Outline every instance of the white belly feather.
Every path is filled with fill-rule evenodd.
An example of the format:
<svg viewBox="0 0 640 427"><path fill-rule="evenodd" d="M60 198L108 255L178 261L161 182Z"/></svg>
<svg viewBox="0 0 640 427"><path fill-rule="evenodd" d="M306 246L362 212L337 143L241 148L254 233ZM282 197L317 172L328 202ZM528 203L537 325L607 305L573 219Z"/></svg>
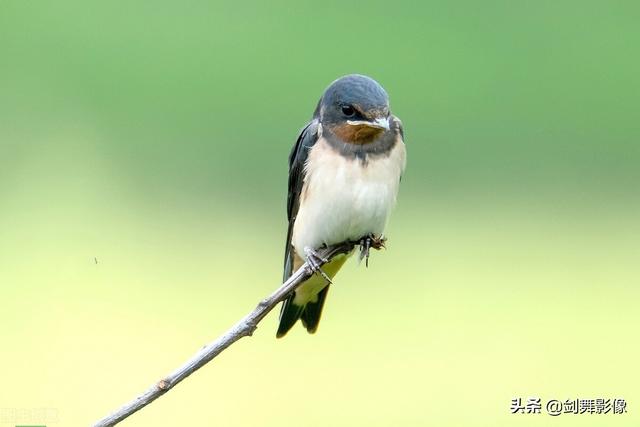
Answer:
<svg viewBox="0 0 640 427"><path fill-rule="evenodd" d="M395 204L401 175L405 164L405 152L404 143L399 140L388 155L370 159L365 165L360 159L344 157L333 150L324 139L320 138L309 154L306 166L305 180L300 198L300 204L293 231L292 242L297 254L305 260L304 247L316 249L324 244L329 245L339 243L348 239L354 240L371 233L378 235L383 233L390 213Z"/></svg>

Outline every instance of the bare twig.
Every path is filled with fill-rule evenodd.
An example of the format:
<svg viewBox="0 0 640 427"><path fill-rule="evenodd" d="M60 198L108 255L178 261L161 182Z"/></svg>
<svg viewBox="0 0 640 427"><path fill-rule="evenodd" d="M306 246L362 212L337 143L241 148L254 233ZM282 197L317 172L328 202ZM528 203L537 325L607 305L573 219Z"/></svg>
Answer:
<svg viewBox="0 0 640 427"><path fill-rule="evenodd" d="M256 329L258 324L275 306L283 300L309 277L313 274L311 266L305 262L285 283L269 296L261 301L254 310L244 317L219 338L204 347L188 361L169 375L159 381L138 397L123 406L118 410L94 424L94 427L102 427L113 426L157 399L187 377L210 361L233 343L246 336L251 336ZM320 256L328 261L337 255L350 252L359 242L345 242L341 244L318 250ZM323 259L318 262L320 266L324 264Z"/></svg>

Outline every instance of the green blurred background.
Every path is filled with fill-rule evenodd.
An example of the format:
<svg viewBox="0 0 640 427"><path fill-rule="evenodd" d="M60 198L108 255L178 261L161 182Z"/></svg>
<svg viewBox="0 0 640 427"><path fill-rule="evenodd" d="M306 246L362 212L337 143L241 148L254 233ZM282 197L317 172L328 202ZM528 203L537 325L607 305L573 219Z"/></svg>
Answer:
<svg viewBox="0 0 640 427"><path fill-rule="evenodd" d="M334 78L356 71L378 79L390 94L393 110L404 121L409 163L389 232L388 251L374 254L369 270L350 261L333 286L318 334L310 337L298 326L283 340L275 340L277 312L266 318L253 338L244 340L123 425L398 426L637 426L640 422L639 276L640 272L640 123L637 104L640 99L640 7L637 2L574 1L280 2L105 2L4 0L0 2L0 294L1 351L0 425L31 424L86 426L135 396L230 326L280 283L284 242L287 156L300 128L308 120L322 91ZM623 397L630 405L625 415L509 415L512 397L552 399Z"/></svg>

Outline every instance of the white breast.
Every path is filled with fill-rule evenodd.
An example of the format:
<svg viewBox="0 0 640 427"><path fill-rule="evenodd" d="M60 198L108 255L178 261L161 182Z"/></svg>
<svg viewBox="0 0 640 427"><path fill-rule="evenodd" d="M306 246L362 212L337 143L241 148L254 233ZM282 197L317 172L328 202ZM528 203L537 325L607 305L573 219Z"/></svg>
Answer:
<svg viewBox="0 0 640 427"><path fill-rule="evenodd" d="M317 248L324 244L329 245L339 243L348 239L355 240L371 233L378 235L383 234L390 212L395 204L400 179L405 163L405 149L402 140L395 144L388 156L369 159L365 164L359 159L346 157L334 151L324 139L320 138L311 150L307 161L305 179L300 199L300 206L294 226L292 242L299 256L305 260L304 247Z"/></svg>

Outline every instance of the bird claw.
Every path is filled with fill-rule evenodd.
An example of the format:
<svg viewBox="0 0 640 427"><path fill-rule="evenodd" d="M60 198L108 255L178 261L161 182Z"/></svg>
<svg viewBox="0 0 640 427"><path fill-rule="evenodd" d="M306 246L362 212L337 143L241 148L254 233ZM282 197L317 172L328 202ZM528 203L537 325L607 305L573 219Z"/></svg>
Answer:
<svg viewBox="0 0 640 427"><path fill-rule="evenodd" d="M368 263L370 254L370 250L371 248L379 250L385 247L386 238L381 235L376 237L373 233L364 237L358 242L360 246L360 251L359 260L365 259L365 266L368 267Z"/></svg>
<svg viewBox="0 0 640 427"><path fill-rule="evenodd" d="M332 281L329 277L321 268L321 263L327 263L329 260L320 256L316 251L308 247L305 247L304 250L310 270L314 273L316 273L323 277L326 280L328 284L332 284Z"/></svg>

